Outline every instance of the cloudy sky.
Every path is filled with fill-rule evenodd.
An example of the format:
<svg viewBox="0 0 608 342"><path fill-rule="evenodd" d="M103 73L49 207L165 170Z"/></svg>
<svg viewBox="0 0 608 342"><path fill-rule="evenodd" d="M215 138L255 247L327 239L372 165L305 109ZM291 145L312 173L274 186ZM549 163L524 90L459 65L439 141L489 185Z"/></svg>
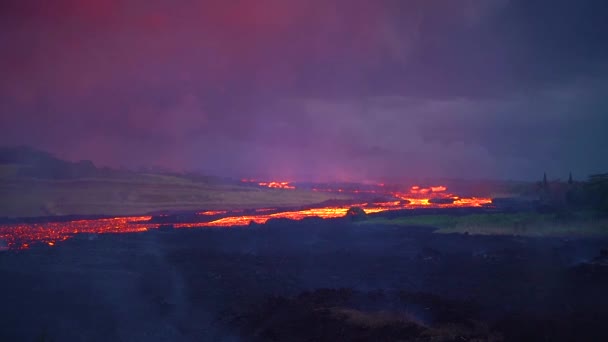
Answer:
<svg viewBox="0 0 608 342"><path fill-rule="evenodd" d="M570 170L581 179L588 174L608 171L608 14L608 3L602 0L207 0L3 0L0 5L0 145L28 144L72 160L90 159L100 165L133 167L157 166L174 170L199 170L216 175L307 180L396 180L414 177L448 177L518 179L539 179L546 170L550 176L565 178Z"/></svg>

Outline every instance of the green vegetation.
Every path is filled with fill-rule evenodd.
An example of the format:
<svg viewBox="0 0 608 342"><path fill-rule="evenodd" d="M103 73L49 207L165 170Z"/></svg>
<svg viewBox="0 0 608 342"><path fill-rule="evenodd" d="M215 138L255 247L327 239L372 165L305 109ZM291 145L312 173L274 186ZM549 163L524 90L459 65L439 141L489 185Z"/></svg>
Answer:
<svg viewBox="0 0 608 342"><path fill-rule="evenodd" d="M596 217L592 212L579 212L566 215L559 214L520 213L506 214L502 213L492 214L480 214L460 216L440 215L428 215L404 217L393 219L378 218L365 221L360 224L377 224L403 226L426 226L438 228L437 233L466 233L478 235L505 235L538 236L587 235L599 235L608 234L608 220Z"/></svg>

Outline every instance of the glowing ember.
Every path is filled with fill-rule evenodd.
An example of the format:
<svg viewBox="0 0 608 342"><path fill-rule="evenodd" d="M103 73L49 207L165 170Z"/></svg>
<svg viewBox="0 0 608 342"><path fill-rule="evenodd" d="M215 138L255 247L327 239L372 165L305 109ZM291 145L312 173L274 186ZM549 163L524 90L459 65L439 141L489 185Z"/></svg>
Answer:
<svg viewBox="0 0 608 342"><path fill-rule="evenodd" d="M259 209L255 209L255 212L265 212L276 211L279 209L275 208L261 208Z"/></svg>
<svg viewBox="0 0 608 342"><path fill-rule="evenodd" d="M441 208L454 207L479 207L492 203L491 198L479 198L475 197L469 198L461 198L453 194L447 192L447 187L443 186L434 186L427 188L423 188L419 186L414 186L406 193L396 192L392 194L395 197L410 203L405 207L427 207L432 206Z"/></svg>
<svg viewBox="0 0 608 342"><path fill-rule="evenodd" d="M226 210L219 210L215 211L206 211L198 213L198 215L211 216L227 214L229 212Z"/></svg>
<svg viewBox="0 0 608 342"><path fill-rule="evenodd" d="M264 187L265 187L281 189L295 189L295 186L290 185L289 182L276 182L272 181L274 182L261 182L257 184Z"/></svg>
<svg viewBox="0 0 608 342"><path fill-rule="evenodd" d="M151 219L150 215L149 216L126 217L91 220L81 220L66 222L38 223L32 224L10 224L0 225L0 240L5 241L9 249L28 249L32 243L42 243L53 247L57 242L67 240L76 234L85 233L103 234L104 233L126 233L147 231L150 225L143 226L142 224Z"/></svg>
<svg viewBox="0 0 608 342"><path fill-rule="evenodd" d="M461 198L455 199L454 204L455 206L468 207L482 207L483 205L487 205L492 203L492 200L488 198L479 198L473 197L471 198Z"/></svg>
<svg viewBox="0 0 608 342"><path fill-rule="evenodd" d="M408 205L413 206L427 206L431 205L430 200L431 199L425 198L418 198L404 197L400 197L403 199L409 202Z"/></svg>
<svg viewBox="0 0 608 342"><path fill-rule="evenodd" d="M295 189L295 186L292 185L288 182L282 181L278 181L260 182L254 179L249 179L243 178L245 179L241 179L241 182L246 183L257 183L258 186L265 187L279 189Z"/></svg>

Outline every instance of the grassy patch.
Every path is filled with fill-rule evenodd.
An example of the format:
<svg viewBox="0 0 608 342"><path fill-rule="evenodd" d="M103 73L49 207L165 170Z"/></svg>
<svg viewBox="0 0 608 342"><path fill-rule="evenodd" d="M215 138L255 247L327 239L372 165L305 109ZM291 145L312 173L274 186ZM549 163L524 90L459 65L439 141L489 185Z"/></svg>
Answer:
<svg viewBox="0 0 608 342"><path fill-rule="evenodd" d="M294 190L266 189L243 185L217 182L199 182L184 177L148 174L139 174L127 177L90 178L70 180L55 180L10 178L0 179L0 216L19 217L78 214L83 215L105 214L110 215L136 215L161 210L237 209L261 207L296 206L312 204L344 196L333 194Z"/></svg>
<svg viewBox="0 0 608 342"><path fill-rule="evenodd" d="M391 220L385 218L371 219L362 224L381 224L403 226L426 226L439 228L436 233L466 233L480 235L506 235L539 236L584 235L608 235L608 219L596 219L588 213L581 212L564 217L553 214L521 213L505 214L501 213L493 214L481 214L461 216L439 215L426 215L396 218Z"/></svg>

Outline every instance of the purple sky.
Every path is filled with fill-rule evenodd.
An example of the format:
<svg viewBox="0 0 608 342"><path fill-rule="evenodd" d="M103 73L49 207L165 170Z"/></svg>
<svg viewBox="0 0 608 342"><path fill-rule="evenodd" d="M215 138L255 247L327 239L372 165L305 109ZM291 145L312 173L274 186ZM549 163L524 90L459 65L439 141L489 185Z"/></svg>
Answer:
<svg viewBox="0 0 608 342"><path fill-rule="evenodd" d="M199 170L216 175L307 180L397 180L412 177L442 177L540 179L544 170L552 177L566 178L570 170L580 179L591 173L608 172L608 96L608 30L606 1L530 0L256 0L174 0L5 0L0 3L0 145L25 144L42 148L67 159L91 159L99 165L135 167L156 166L176 170Z"/></svg>

